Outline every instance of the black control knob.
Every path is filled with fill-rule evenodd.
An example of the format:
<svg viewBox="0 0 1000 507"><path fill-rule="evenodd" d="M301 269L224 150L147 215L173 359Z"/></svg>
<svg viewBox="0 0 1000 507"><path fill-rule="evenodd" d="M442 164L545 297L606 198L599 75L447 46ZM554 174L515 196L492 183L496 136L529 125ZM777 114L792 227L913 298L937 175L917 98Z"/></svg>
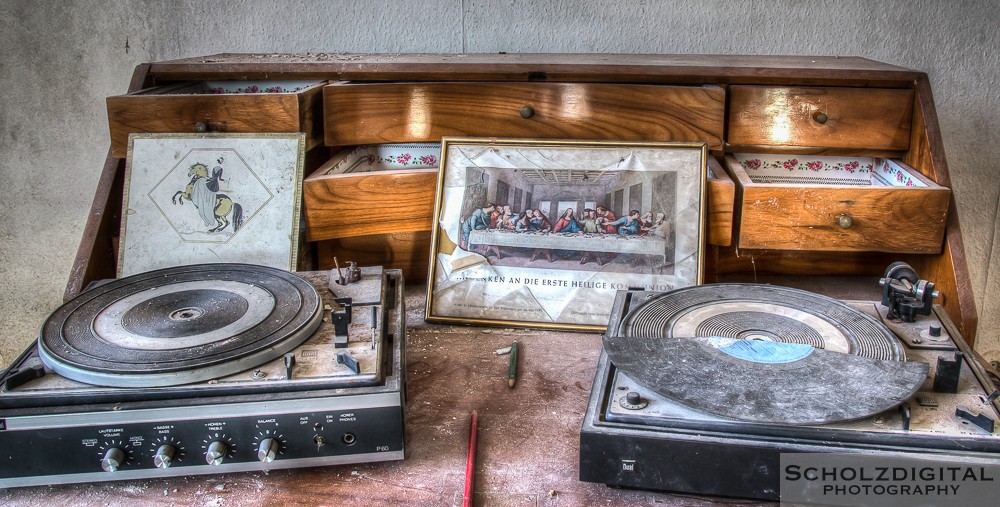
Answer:
<svg viewBox="0 0 1000 507"><path fill-rule="evenodd" d="M626 402L631 405L640 405L643 401L643 400L639 393L634 391L631 391L626 394Z"/></svg>
<svg viewBox="0 0 1000 507"><path fill-rule="evenodd" d="M125 451L117 447L113 447L107 450L101 462L102 469L107 472L115 472L123 465L127 457Z"/></svg>
<svg viewBox="0 0 1000 507"><path fill-rule="evenodd" d="M224 442L218 441L213 441L208 447L205 454L206 463L213 465L218 465L222 464L228 453L228 447Z"/></svg>
<svg viewBox="0 0 1000 507"><path fill-rule="evenodd" d="M158 447L153 458L154 465L158 468L166 469L170 467L176 454L176 449L173 445L165 444Z"/></svg>

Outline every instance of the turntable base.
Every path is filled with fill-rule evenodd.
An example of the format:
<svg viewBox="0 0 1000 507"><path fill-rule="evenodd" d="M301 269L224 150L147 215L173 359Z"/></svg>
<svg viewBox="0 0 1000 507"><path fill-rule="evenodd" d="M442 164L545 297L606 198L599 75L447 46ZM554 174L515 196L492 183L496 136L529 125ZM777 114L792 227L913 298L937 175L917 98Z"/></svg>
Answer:
<svg viewBox="0 0 1000 507"><path fill-rule="evenodd" d="M115 280L86 291L55 311L38 342L0 376L0 488L259 471L402 459L404 455L405 343L403 280L400 271L364 266L356 284L337 288L337 301L327 289L328 272L291 273L239 263L174 267ZM139 372L104 367L129 353L167 359L133 365ZM96 358L80 352L97 347L114 351ZM252 321L234 336L226 332L242 319ZM343 306L340 330L329 313ZM211 298L198 297L207 290L215 292ZM262 300L263 312L254 312ZM179 375L185 383L172 382Z"/></svg>
<svg viewBox="0 0 1000 507"><path fill-rule="evenodd" d="M690 287L669 293L618 291L581 432L580 479L612 486L771 500L779 500L780 460L783 453L858 453L872 457L919 458L942 466L971 460L1000 466L1000 406L991 395L997 388L940 307L911 323L892 318L878 302L840 302L794 289L746 284ZM758 355L735 359L727 354L671 356L693 346L677 347L677 341L737 343L753 349L753 343L779 344L783 339L808 337L796 322L788 327L794 332L769 335L753 326L766 317L741 318L738 326L717 326L717 322L735 323L734 314L771 312L780 328L784 304L792 300L801 321L820 333L819 346L854 341L858 332L881 320L886 336L878 343L903 347L907 361L898 365L914 368L916 388L906 393L889 391L894 379L854 378L860 371L848 368L864 351L851 350L817 371L803 368L815 354L765 364ZM691 372L718 372L719 389L702 385L707 377L676 371L654 371L674 363L694 362ZM828 413L845 404L850 415L826 420L799 416L818 405ZM875 403L850 393L856 384L878 379L873 384L887 391L870 391ZM663 306L663 298L673 305L649 326L644 317ZM763 402L775 397L790 413L782 413ZM776 390L795 391L795 387L807 392L775 395ZM938 384L954 384L954 390L938 389ZM822 332L828 323L837 328ZM698 297L683 298L688 291ZM731 297L717 297L729 290ZM698 395L720 398L703 400Z"/></svg>

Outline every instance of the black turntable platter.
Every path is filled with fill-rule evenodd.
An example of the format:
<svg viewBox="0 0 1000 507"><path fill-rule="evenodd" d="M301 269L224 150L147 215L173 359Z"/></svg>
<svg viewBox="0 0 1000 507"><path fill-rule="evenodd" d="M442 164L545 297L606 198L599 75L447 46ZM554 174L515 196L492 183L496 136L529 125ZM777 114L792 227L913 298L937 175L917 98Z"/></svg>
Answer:
<svg viewBox="0 0 1000 507"><path fill-rule="evenodd" d="M321 299L313 285L292 273L263 266L239 264L202 264L152 271L116 280L85 292L60 307L44 322L38 342L39 357L45 365L64 377L89 384L120 387L145 387L179 385L215 378L242 371L279 357L309 338L322 321Z"/></svg>
<svg viewBox="0 0 1000 507"><path fill-rule="evenodd" d="M927 364L904 362L902 346L891 332L871 317L839 301L797 289L753 284L720 284L687 288L667 293L637 293L617 330L605 336L604 348L614 366L650 390L703 412L740 420L794 424L820 424L864 418L891 408L912 396L927 377Z"/></svg>
<svg viewBox="0 0 1000 507"><path fill-rule="evenodd" d="M664 293L643 293L633 296L629 310L615 334L619 336L650 337L721 337L807 344L817 348L877 359L905 360L904 350L898 339L882 324L870 316L840 301L807 291L780 286L753 284L712 284L680 289Z"/></svg>

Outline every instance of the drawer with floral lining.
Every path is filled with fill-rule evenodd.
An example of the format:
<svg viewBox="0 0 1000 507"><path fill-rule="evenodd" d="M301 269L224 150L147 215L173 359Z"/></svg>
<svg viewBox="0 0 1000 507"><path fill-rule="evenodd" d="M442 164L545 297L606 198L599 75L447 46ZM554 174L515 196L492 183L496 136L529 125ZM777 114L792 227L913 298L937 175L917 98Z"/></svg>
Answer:
<svg viewBox="0 0 1000 507"><path fill-rule="evenodd" d="M724 164L736 183L735 220L736 224L735 242L738 248L757 249L828 251L870 251L931 254L941 252L951 190L939 185L900 161L882 158L767 154L736 154L726 156Z"/></svg>

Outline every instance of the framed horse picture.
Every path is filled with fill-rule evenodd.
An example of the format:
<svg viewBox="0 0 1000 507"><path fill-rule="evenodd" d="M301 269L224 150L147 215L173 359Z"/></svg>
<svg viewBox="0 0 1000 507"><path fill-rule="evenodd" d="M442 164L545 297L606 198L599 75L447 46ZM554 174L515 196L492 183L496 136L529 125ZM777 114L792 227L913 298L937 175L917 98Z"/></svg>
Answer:
<svg viewBox="0 0 1000 507"><path fill-rule="evenodd" d="M163 268L197 263L238 262L295 270L297 261L305 138L303 133L286 134L130 134L127 155L118 262L118 277Z"/></svg>

